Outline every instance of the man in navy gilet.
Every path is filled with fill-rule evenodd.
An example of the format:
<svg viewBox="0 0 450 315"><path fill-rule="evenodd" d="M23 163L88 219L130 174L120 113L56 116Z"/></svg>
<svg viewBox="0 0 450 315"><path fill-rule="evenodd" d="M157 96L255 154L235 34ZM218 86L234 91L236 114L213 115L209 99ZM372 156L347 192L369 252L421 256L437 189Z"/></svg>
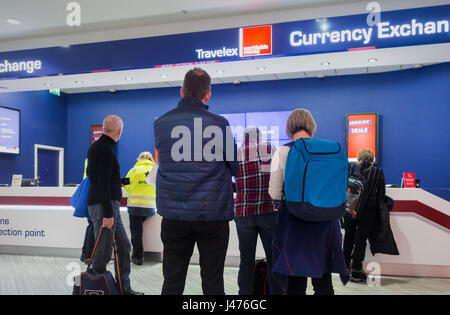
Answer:
<svg viewBox="0 0 450 315"><path fill-rule="evenodd" d="M156 204L158 213L163 217L161 228L161 238L164 246L163 257L163 270L164 282L161 294L183 294L188 266L196 243L199 251L203 293L216 295L224 294L223 272L229 237L229 221L233 220L234 214L232 178L237 172L236 146L228 121L224 118L208 111L208 102L211 96L211 79L207 72L199 68L194 68L186 74L180 93L182 98L176 107L156 120L154 126L155 142L159 160L159 167L156 180Z"/></svg>

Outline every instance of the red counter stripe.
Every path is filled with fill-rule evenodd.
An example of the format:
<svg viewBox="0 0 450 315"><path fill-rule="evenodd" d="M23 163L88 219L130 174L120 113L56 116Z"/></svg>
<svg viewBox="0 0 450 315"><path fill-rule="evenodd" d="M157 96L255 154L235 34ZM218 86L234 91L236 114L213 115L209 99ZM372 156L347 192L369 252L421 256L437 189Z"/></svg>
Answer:
<svg viewBox="0 0 450 315"><path fill-rule="evenodd" d="M450 230L450 216L433 208L426 205L419 201L413 200L395 200L393 211L391 212L414 213L446 228ZM29 196L25 197L5 196L0 196L0 205L19 205L42 206L70 206L69 201L70 197L49 197ZM123 198L121 202L121 207L126 207L127 202L127 198Z"/></svg>
<svg viewBox="0 0 450 315"><path fill-rule="evenodd" d="M2 196L0 199L0 205L19 205L42 206L70 206L69 201L70 197L50 197L28 196L22 196L18 197L14 196Z"/></svg>
<svg viewBox="0 0 450 315"><path fill-rule="evenodd" d="M354 51L369 50L376 49L376 47L374 46L370 46L366 47L362 47L354 48L349 48L348 51Z"/></svg>
<svg viewBox="0 0 450 315"><path fill-rule="evenodd" d="M424 204L419 201L413 200L395 200L394 205L392 212L415 213L422 217L423 217L450 230L450 216L446 215L446 214Z"/></svg>
<svg viewBox="0 0 450 315"><path fill-rule="evenodd" d="M0 205L12 205L47 206L70 206L69 201L71 197L50 197L28 196L22 196L18 197L14 196L0 196ZM123 198L121 202L121 207L126 207L127 203L127 198Z"/></svg>

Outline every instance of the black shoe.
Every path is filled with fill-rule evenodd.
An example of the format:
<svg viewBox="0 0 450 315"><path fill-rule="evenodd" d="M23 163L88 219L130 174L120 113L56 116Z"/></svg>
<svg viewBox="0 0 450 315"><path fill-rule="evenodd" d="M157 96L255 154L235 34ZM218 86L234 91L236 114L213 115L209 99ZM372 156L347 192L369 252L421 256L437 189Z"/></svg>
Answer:
<svg viewBox="0 0 450 315"><path fill-rule="evenodd" d="M364 272L363 270L352 270L351 272L351 276L350 281L358 283L366 282L367 280L367 276Z"/></svg>
<svg viewBox="0 0 450 315"><path fill-rule="evenodd" d="M143 264L143 259L141 258L133 258L132 260L133 264L137 265L138 266L144 265Z"/></svg>
<svg viewBox="0 0 450 315"><path fill-rule="evenodd" d="M85 254L82 254L80 258L81 263L82 262L85 262L86 258Z"/></svg>
<svg viewBox="0 0 450 315"><path fill-rule="evenodd" d="M129 291L124 292L124 295L141 295L141 296L145 294L141 292L137 292L130 289Z"/></svg>

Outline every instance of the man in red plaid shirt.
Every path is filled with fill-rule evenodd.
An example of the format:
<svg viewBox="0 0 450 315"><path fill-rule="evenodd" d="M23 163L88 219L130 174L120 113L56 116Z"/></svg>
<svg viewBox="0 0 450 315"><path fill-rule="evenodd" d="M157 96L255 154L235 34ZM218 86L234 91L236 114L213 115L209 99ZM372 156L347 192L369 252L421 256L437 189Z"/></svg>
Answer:
<svg viewBox="0 0 450 315"><path fill-rule="evenodd" d="M269 277L270 294L280 294L281 292L278 285L273 280L271 276L272 258L272 231L278 217L279 202L272 199L268 192L270 176L270 170L271 158L276 149L273 145L261 141L261 133L259 129L255 128L247 128L244 133L243 143L238 150L239 171L235 177L237 195L235 199L235 220L239 240L240 258L240 266L238 275L239 295L252 295L254 291L254 270L257 239L259 234L265 251L267 261Z"/></svg>

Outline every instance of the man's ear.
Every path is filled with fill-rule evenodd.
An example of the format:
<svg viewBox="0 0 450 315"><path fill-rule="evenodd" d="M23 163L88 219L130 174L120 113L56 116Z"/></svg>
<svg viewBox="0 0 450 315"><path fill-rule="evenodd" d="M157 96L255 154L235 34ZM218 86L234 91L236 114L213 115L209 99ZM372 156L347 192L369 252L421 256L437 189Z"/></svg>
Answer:
<svg viewBox="0 0 450 315"><path fill-rule="evenodd" d="M183 99L184 97L184 95L183 88L180 88L180 94Z"/></svg>
<svg viewBox="0 0 450 315"><path fill-rule="evenodd" d="M210 92L212 91L209 91L203 100L203 103L206 104L207 104L210 98L212 93Z"/></svg>

